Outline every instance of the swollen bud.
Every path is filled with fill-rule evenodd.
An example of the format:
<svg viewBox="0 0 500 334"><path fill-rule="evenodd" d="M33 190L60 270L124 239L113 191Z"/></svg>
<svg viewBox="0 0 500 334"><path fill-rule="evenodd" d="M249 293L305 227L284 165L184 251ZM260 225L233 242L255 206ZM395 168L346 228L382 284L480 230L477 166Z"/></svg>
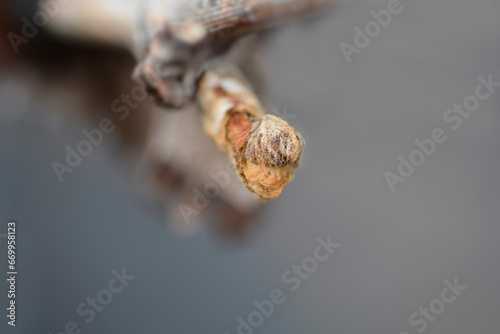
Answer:
<svg viewBox="0 0 500 334"><path fill-rule="evenodd" d="M264 199L271 198L277 198L281 193L283 189L294 177L294 168L299 166L305 142L300 133L293 128L285 121L273 115L266 115L253 122L252 128L242 157L240 173L247 187Z"/></svg>

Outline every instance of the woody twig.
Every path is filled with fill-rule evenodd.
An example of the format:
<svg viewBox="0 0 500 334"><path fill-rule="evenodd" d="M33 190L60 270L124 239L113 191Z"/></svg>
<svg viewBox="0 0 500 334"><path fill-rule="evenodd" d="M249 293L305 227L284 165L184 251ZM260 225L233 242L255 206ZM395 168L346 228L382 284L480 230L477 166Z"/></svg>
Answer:
<svg viewBox="0 0 500 334"><path fill-rule="evenodd" d="M157 0L150 3L144 23L138 27L143 31L138 33L146 43L135 52L142 55L134 76L145 85L152 94L157 97L157 101L168 107L179 108L194 97L195 89L195 79L201 75L203 65L206 61L227 51L236 39L254 32L277 26L294 19L302 18L329 7L338 2L337 0L192 0L179 7L176 19L166 20L165 0Z"/></svg>
<svg viewBox="0 0 500 334"><path fill-rule="evenodd" d="M48 26L60 34L121 46L132 51L139 61L134 77L145 85L149 92L157 98L157 102L171 108L180 108L194 98L196 79L202 74L203 65L206 61L227 51L236 39L246 35L283 24L318 12L342 0L155 0L132 0L128 1L116 0L73 0L60 7L60 12L51 19Z"/></svg>
<svg viewBox="0 0 500 334"><path fill-rule="evenodd" d="M304 143L301 135L283 119L265 113L258 98L236 66L227 62L218 61L240 37L316 13L341 0L151 0L147 1L129 0L124 8L123 0L72 0L49 25L56 30L63 31L66 24L72 26L71 34L101 41L109 40L109 44L119 44L133 52L138 60L134 75L156 99L158 103L169 108L181 108L195 100L203 112L203 120L205 131L217 144L219 148L227 152L244 185L262 199L276 198L293 178L295 168L300 164Z"/></svg>
<svg viewBox="0 0 500 334"><path fill-rule="evenodd" d="M332 0L222 0L220 1L212 1L213 5L203 5L204 1L200 1L200 5L198 11L197 20L204 26L207 31L208 38L235 38L283 24L294 19L302 18L316 13L339 2Z"/></svg>
<svg viewBox="0 0 500 334"><path fill-rule="evenodd" d="M294 177L294 168L299 166L305 142L299 132L292 127L285 121L275 116L266 114L256 96L240 71L232 64L228 62L222 62L209 67L200 82L197 96L200 107L204 113L204 125L205 131L217 144L219 148L226 151L239 174L242 181L246 187L263 199L277 198L281 193L283 189Z"/></svg>

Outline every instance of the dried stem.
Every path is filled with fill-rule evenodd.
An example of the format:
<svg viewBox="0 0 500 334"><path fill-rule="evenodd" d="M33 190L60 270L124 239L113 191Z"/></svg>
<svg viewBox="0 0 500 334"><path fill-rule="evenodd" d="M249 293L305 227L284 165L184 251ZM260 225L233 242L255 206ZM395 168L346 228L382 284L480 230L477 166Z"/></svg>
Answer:
<svg viewBox="0 0 500 334"><path fill-rule="evenodd" d="M211 6L203 6L204 1L200 0L201 6L197 15L197 19L206 29L210 38L235 38L283 24L291 20L301 18L314 14L339 2L338 0L229 0L217 1Z"/></svg>
<svg viewBox="0 0 500 334"><path fill-rule="evenodd" d="M62 32L67 28L72 35L81 35L114 44L121 44L134 52L139 60L134 76L167 107L181 108L195 96L200 107L204 112L204 126L206 133L214 139L219 148L227 152L244 185L262 199L276 198L294 177L293 169L299 165L305 143L300 134L284 120L264 112L259 100L239 70L231 64L218 62L207 69L207 63L226 52L237 38L247 34L278 25L290 20L314 13L338 1L332 0L211 0L153 0L142 2L138 0L128 2L127 10L120 0L72 0L51 23L52 27Z"/></svg>
<svg viewBox="0 0 500 334"><path fill-rule="evenodd" d="M282 24L295 19L316 13L342 0L147 0L74 0L59 7L61 12L49 21L49 27L58 33L121 46L131 50L140 61L133 77L143 83L160 104L172 108L181 108L194 96L196 79L202 74L202 68L205 62L227 51L236 39L245 35Z"/></svg>
<svg viewBox="0 0 500 334"><path fill-rule="evenodd" d="M134 76L140 81L167 107L180 108L193 97L195 80L201 73L203 63L217 55L226 52L237 38L296 19L315 13L338 2L339 0L191 0L172 8L172 12L177 11L178 15L165 12L165 0L154 0L148 7L145 21L136 35L143 36L144 46L135 52L143 54Z"/></svg>
<svg viewBox="0 0 500 334"><path fill-rule="evenodd" d="M73 0L60 5L57 13L49 22L49 28L60 34L103 42L109 44L120 45L136 51L133 44L141 44L150 43L147 39L151 37L166 24L171 25L182 25L186 23L195 21L205 28L208 38L212 39L227 38L236 38L265 29L281 25L291 20L303 18L309 15L315 14L344 0L131 0L127 1L119 0ZM146 30L136 33L134 37L134 30Z"/></svg>
<svg viewBox="0 0 500 334"><path fill-rule="evenodd" d="M293 179L294 173L293 168L298 167L305 143L300 133L283 120L273 115L266 115L258 99L238 69L228 62L222 62L214 65L206 71L199 84L199 90L197 96L200 107L204 112L204 124L205 132L214 139L219 148L226 151L239 174L246 187L263 199L276 198L280 195L284 187Z"/></svg>

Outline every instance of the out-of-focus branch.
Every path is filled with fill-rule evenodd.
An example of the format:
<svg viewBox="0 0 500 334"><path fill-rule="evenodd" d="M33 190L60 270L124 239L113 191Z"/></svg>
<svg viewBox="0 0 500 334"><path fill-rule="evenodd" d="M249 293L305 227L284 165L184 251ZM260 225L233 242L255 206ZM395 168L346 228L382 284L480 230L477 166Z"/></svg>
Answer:
<svg viewBox="0 0 500 334"><path fill-rule="evenodd" d="M136 78L144 83L155 96L168 107L181 108L188 100L193 99L195 80L202 73L203 65L207 60L227 51L235 39L268 28L280 25L288 21L306 16L331 6L340 0L195 0L187 1L184 6L175 6L171 4L173 11L177 10L178 15L167 14L165 3L173 1L159 0L154 0L146 11L148 15L141 31L137 35L148 41L142 49L142 57L135 74ZM150 31L156 31L153 36Z"/></svg>
<svg viewBox="0 0 500 334"><path fill-rule="evenodd" d="M135 54L139 61L134 77L145 85L161 104L173 108L180 108L194 97L196 80L202 73L206 61L227 51L234 41L239 37L313 14L331 6L342 0L151 0L147 1L139 0L73 0L60 8L60 13L51 19L49 27L61 34L76 36L127 48Z"/></svg>
<svg viewBox="0 0 500 334"><path fill-rule="evenodd" d="M91 39L112 44L119 44L133 49L133 43L142 43L142 40L131 41L135 30L142 30L140 38L147 36L151 37L166 24L173 26L182 25L188 22L197 21L206 30L207 38L213 39L224 38L237 38L252 33L277 26L295 19L300 19L327 9L344 0L72 0L59 6L58 13L51 18L49 26L59 33Z"/></svg>
<svg viewBox="0 0 500 334"><path fill-rule="evenodd" d="M206 28L208 35L212 38L235 38L266 29L274 27L295 19L303 18L309 15L315 14L339 2L339 0L226 0L224 1L217 1L213 6L200 6L197 20Z"/></svg>
<svg viewBox="0 0 500 334"><path fill-rule="evenodd" d="M139 10L141 6L139 1L107 0L72 0L63 4L59 5L57 13L49 20L48 28L54 33L65 37L121 47L132 50L135 45L134 35L135 23L138 20Z"/></svg>

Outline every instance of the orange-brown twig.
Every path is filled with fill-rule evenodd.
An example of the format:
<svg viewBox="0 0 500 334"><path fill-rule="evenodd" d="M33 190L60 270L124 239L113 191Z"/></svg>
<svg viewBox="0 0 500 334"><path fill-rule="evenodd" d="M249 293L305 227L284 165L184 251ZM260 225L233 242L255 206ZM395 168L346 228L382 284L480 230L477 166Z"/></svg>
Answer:
<svg viewBox="0 0 500 334"><path fill-rule="evenodd" d="M207 134L213 138L219 147L227 152L246 187L263 199L276 198L280 195L283 189L294 177L294 168L299 166L305 143L300 133L283 120L273 115L266 115L259 101L239 70L227 62L216 64L207 70L199 83L198 100L200 107L204 112L204 127Z"/></svg>

